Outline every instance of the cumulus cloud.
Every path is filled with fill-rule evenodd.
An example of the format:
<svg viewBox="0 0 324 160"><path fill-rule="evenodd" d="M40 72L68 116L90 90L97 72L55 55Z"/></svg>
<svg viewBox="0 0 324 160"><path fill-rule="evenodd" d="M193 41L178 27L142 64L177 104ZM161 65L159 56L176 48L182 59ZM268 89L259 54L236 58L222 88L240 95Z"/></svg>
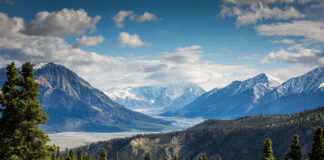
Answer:
<svg viewBox="0 0 324 160"><path fill-rule="evenodd" d="M202 50L201 52L202 47L198 45L193 45L191 46L182 48L178 48L177 47L176 52L172 53L167 52L163 53L162 58L167 61L178 63L195 63L199 61L201 56Z"/></svg>
<svg viewBox="0 0 324 160"><path fill-rule="evenodd" d="M112 18L114 21L117 27L121 27L120 28L124 26L123 22L125 19L125 18L134 16L134 12L132 11L122 11L124 10L120 11L114 16Z"/></svg>
<svg viewBox="0 0 324 160"><path fill-rule="evenodd" d="M249 24L254 23L254 24L264 19L268 19L285 20L291 19L302 18L306 17L306 15L301 13L293 7L282 9L275 7L270 8L270 7L261 3L252 3L248 8L232 7L227 6L223 6L221 11L220 13L222 17L226 17L228 16L233 17L237 17L236 22L236 26L246 25Z"/></svg>
<svg viewBox="0 0 324 160"><path fill-rule="evenodd" d="M272 52L267 55L267 56L261 61L265 63L274 62L279 62L295 64L300 64L310 66L323 66L324 64L324 52L319 50L313 49L300 48L297 52L297 53L290 52L284 49L282 49L276 52Z"/></svg>
<svg viewBox="0 0 324 160"><path fill-rule="evenodd" d="M82 9L77 10L71 9L70 10L65 8L60 11L56 12L49 12L45 11L37 13L37 14L34 20L27 24L25 30L22 32L28 35L39 35L48 36L46 35L54 36L77 35L82 34L88 30L91 32L95 30L97 22L102 18L100 16L90 17L88 16L86 10Z"/></svg>
<svg viewBox="0 0 324 160"><path fill-rule="evenodd" d="M78 48L80 47L84 47L95 46L103 42L104 40L103 36L99 35L101 36L87 36L83 35L81 38L77 38L74 43L73 46L74 47Z"/></svg>
<svg viewBox="0 0 324 160"><path fill-rule="evenodd" d="M257 31L260 35L273 36L297 36L306 38L319 41L324 41L324 22L322 21L315 21L299 20L301 21L296 21L284 23L265 24L257 26Z"/></svg>
<svg viewBox="0 0 324 160"><path fill-rule="evenodd" d="M284 39L280 40L274 40L273 43L280 44L291 44L295 43L295 41L291 39Z"/></svg>
<svg viewBox="0 0 324 160"><path fill-rule="evenodd" d="M129 46L135 48L146 46L151 46L151 44L145 41L142 41L138 35L136 34L134 34L132 35L126 32L121 32L118 39L119 39L119 44L123 47Z"/></svg>
<svg viewBox="0 0 324 160"><path fill-rule="evenodd" d="M158 20L158 17L153 14L148 12L144 12L143 15L137 16L134 12L130 10L131 11L127 11L121 10L123 11L120 11L114 16L112 18L114 21L117 27L121 28L125 25L123 23L126 18L130 18L128 19L135 21L139 23L142 23L146 21L151 21Z"/></svg>
<svg viewBox="0 0 324 160"><path fill-rule="evenodd" d="M149 21L158 20L157 16L156 16L153 14L148 12L144 12L143 15L140 16L135 18L136 21L142 23L146 21Z"/></svg>

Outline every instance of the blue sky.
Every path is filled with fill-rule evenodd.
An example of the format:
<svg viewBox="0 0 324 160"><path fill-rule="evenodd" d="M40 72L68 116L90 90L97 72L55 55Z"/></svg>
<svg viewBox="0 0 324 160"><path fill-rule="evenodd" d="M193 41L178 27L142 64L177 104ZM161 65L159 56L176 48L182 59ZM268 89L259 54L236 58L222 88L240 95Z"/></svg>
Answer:
<svg viewBox="0 0 324 160"><path fill-rule="evenodd" d="M224 86L234 80L242 80L263 72L270 74L279 80L284 81L291 77L302 74L316 67L324 66L324 56L323 52L324 32L324 3L319 0L251 0L247 1L237 0L152 0L87 1L75 0L68 1L22 0L0 0L0 60L2 68L13 60L19 65L27 61L38 63L54 62L68 67L99 89L106 90L110 88L181 82L186 81L194 82L207 89Z"/></svg>

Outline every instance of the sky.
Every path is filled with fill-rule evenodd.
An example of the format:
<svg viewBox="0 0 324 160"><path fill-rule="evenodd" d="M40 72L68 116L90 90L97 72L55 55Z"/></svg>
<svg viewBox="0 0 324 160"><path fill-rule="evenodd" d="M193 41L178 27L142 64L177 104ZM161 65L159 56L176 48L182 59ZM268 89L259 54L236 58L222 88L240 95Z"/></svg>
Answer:
<svg viewBox="0 0 324 160"><path fill-rule="evenodd" d="M18 67L28 61L35 64L52 62L66 66L95 87L104 91L113 88L119 88L182 82L193 82L207 90L223 87L235 80L243 80L261 73L267 73L282 82L305 73L315 68L324 66L324 0L318 0L153 0L104 0L100 1L80 0L29 0L0 0L0 68L4 67L14 61Z"/></svg>

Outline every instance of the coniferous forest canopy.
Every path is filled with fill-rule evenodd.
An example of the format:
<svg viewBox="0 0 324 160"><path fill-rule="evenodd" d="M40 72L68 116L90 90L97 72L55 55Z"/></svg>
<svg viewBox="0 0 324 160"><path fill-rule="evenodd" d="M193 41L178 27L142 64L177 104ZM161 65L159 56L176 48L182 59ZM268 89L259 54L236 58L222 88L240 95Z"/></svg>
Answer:
<svg viewBox="0 0 324 160"><path fill-rule="evenodd" d="M266 116L262 115L245 117L233 120L208 120L203 123L183 131L146 135L139 135L129 138L117 139L106 142L101 142L82 147L78 149L66 149L65 153L60 152L59 147L46 145L50 138L38 127L41 124L45 125L49 117L42 110L37 99L38 94L38 83L34 80L33 67L31 63L28 62L22 65L21 69L16 69L14 62L7 66L7 80L1 90L0 102L1 106L0 133L0 159L16 160L51 159L79 160L84 159L98 159L102 160L109 159L143 159L147 160L152 159L201 159L205 160L210 159L262 159L266 160L281 159L291 159L295 160L307 158L310 160L320 160L324 159L324 134L321 126L324 126L324 106L316 109L293 114ZM143 142L142 146L134 143L139 140Z"/></svg>

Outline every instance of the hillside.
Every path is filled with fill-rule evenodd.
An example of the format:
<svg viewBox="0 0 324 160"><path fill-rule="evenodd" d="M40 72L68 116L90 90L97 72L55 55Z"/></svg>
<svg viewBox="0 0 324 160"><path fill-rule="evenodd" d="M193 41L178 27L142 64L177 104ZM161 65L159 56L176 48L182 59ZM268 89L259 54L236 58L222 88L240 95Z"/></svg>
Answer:
<svg viewBox="0 0 324 160"><path fill-rule="evenodd" d="M263 115L251 116L241 118L233 120L208 120L198 125L183 131L159 134L141 135L129 138L117 139L105 142L101 142L83 147L84 152L91 151L91 155L97 155L103 146L108 152L110 159L114 159L115 152L119 152L120 159L128 159L131 155L135 159L141 159L145 152L150 152L154 159L167 157L169 159L176 154L180 157L185 156L189 156L193 159L197 159L202 153L206 153L209 159L215 159L216 154L220 154L224 160L242 160L261 159L263 144L265 138L272 138L274 153L276 159L283 159L284 153L288 151L290 142L292 137L295 133L299 134L302 146L302 152L304 156L310 149L315 126L324 126L324 106L320 108L293 114L267 116Z"/></svg>
<svg viewBox="0 0 324 160"><path fill-rule="evenodd" d="M168 126L170 123L166 121L154 118L148 116L128 109L111 100L111 99L102 92L92 86L87 82L66 67L52 63L45 64L38 64L34 66L34 78L39 84L39 89L40 95L38 98L40 105L49 117L47 125L41 127L48 132L77 131L85 131L89 132L98 131L105 132L137 130L154 131L158 131ZM0 75L5 75L0 77L0 86L2 86L6 78L4 69L1 69Z"/></svg>

